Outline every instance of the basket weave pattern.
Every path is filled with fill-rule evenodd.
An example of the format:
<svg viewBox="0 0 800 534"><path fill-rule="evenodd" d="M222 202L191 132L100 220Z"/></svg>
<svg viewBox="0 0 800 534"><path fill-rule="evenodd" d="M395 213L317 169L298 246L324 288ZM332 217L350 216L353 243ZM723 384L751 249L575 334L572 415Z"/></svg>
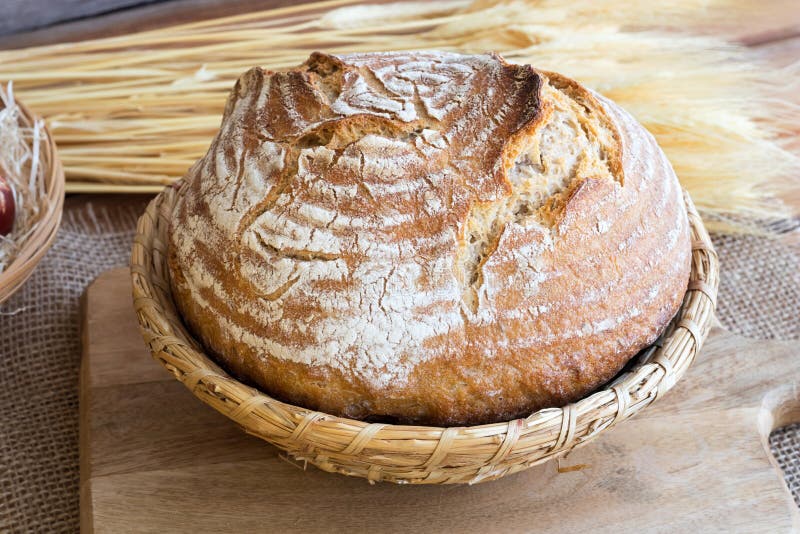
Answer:
<svg viewBox="0 0 800 534"><path fill-rule="evenodd" d="M46 210L40 217L34 231L27 238L9 266L0 275L0 303L6 300L30 277L35 267L53 243L60 224L63 209L65 182L65 177L62 165L58 157L55 143L51 134L44 128L45 135L39 151L39 164L44 170ZM32 128L36 117L21 103L17 101L20 112L20 124L24 127Z"/></svg>
<svg viewBox="0 0 800 534"><path fill-rule="evenodd" d="M540 410L525 418L495 424L446 428L370 423L337 417L281 402L231 377L203 352L202 346L185 330L172 300L166 261L167 232L177 190L169 186L151 203L139 221L132 251L131 269L134 303L143 336L154 357L203 402L232 419L246 431L278 447L297 460L310 463L323 470L380 481L419 484L474 483L498 478L561 456L645 408L671 388L682 377L700 349L712 325L719 279L718 259L701 220L688 195L684 193L692 234L692 262L689 286L680 309L660 340L637 356L633 364L602 389L568 406Z"/></svg>

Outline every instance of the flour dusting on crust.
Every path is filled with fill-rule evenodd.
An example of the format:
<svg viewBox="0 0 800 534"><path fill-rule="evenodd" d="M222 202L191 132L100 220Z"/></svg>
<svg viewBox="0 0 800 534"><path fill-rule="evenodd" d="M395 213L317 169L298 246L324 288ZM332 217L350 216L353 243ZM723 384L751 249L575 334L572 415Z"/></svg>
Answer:
<svg viewBox="0 0 800 534"><path fill-rule="evenodd" d="M299 68L275 74L255 67L240 78L227 105L222 125L206 156L186 176L174 214L170 250L176 300L186 320L208 347L235 367L252 368L251 360L296 362L325 373L333 370L369 392L402 391L431 362L447 361L462 382L488 380L455 368L460 353L495 359L529 352L543 372L537 383L559 395L557 344L573 348L567 366L579 375L595 373L584 344L602 342L622 353L657 335L661 318L678 298L676 284L654 285L651 280L682 275L688 256L682 252L688 230L679 189L669 164L650 135L617 106L560 76L505 62L500 56L411 52L336 56L315 53ZM638 304L621 308L612 295L627 291ZM514 376L527 380L515 362Z"/></svg>

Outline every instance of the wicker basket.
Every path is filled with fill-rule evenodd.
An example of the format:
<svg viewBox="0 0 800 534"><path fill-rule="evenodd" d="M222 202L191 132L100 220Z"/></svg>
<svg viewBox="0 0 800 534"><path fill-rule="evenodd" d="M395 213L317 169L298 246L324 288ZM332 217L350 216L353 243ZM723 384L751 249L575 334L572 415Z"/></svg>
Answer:
<svg viewBox="0 0 800 534"><path fill-rule="evenodd" d="M559 408L543 409L523 419L487 425L447 428L368 423L334 416L283 403L231 377L203 352L201 345L186 331L172 302L166 262L167 231L176 193L171 186L153 200L139 222L132 252L131 266L134 304L142 334L155 359L176 376L196 397L239 424L244 430L286 451L292 458L315 465L322 470L367 478L372 481L419 484L474 483L494 479L564 455L638 412L669 390L688 369L712 326L719 272L718 261L707 232L689 197L685 195L691 226L693 245L690 285L678 313L659 342L641 352L625 370L604 388L575 403Z"/></svg>
<svg viewBox="0 0 800 534"><path fill-rule="evenodd" d="M56 146L52 136L45 127L46 136L40 147L39 162L44 171L45 187L45 193L48 209L41 214L38 224L34 231L23 244L17 255L9 266L0 275L0 303L9 298L29 277L54 240L61 220L63 209L65 182L65 178L62 164L58 158ZM20 122L27 127L32 127L36 118L20 101L15 102L20 110Z"/></svg>

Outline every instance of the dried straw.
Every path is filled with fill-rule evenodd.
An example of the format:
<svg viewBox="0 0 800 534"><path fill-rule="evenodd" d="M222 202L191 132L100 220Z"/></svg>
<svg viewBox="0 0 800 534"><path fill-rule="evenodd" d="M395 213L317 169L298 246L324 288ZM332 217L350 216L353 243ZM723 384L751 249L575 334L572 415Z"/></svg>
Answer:
<svg viewBox="0 0 800 534"><path fill-rule="evenodd" d="M69 191L153 190L178 178L206 149L219 124L226 93L239 73L256 64L275 69L297 65L314 49L341 52L412 49L438 49L474 52L498 50L510 60L564 73L596 89L631 111L657 138L701 210L718 215L781 216L787 212L771 199L786 192L800 172L800 159L785 148L783 139L800 120L800 109L776 96L788 83L798 85L797 66L782 71L765 68L751 50L722 40L692 35L685 28L693 21L745 17L759 6L746 0L675 0L659 3L658 9L643 1L579 0L567 3L544 0L460 0L359 5L353 0L334 0L215 19L113 38L0 52L0 79L14 77L29 104L46 117L58 141L70 181ZM642 30L655 24L674 28L668 32Z"/></svg>

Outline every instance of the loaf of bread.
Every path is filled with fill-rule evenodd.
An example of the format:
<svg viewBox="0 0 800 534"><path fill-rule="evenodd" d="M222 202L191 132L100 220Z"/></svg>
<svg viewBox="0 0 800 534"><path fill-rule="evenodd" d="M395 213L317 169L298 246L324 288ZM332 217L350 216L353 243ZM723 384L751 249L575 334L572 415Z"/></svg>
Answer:
<svg viewBox="0 0 800 534"><path fill-rule="evenodd" d="M219 132L207 153L184 177L172 217L168 263L175 303L190 330L227 371L281 400L327 413L372 421L464 426L506 420L580 399L612 378L632 356L655 340L677 311L687 287L691 248L687 216L676 175L652 136L620 107L561 75L507 62L497 55L462 55L432 51L335 56L315 53L301 66L281 73L254 68L239 78L227 103Z"/></svg>

